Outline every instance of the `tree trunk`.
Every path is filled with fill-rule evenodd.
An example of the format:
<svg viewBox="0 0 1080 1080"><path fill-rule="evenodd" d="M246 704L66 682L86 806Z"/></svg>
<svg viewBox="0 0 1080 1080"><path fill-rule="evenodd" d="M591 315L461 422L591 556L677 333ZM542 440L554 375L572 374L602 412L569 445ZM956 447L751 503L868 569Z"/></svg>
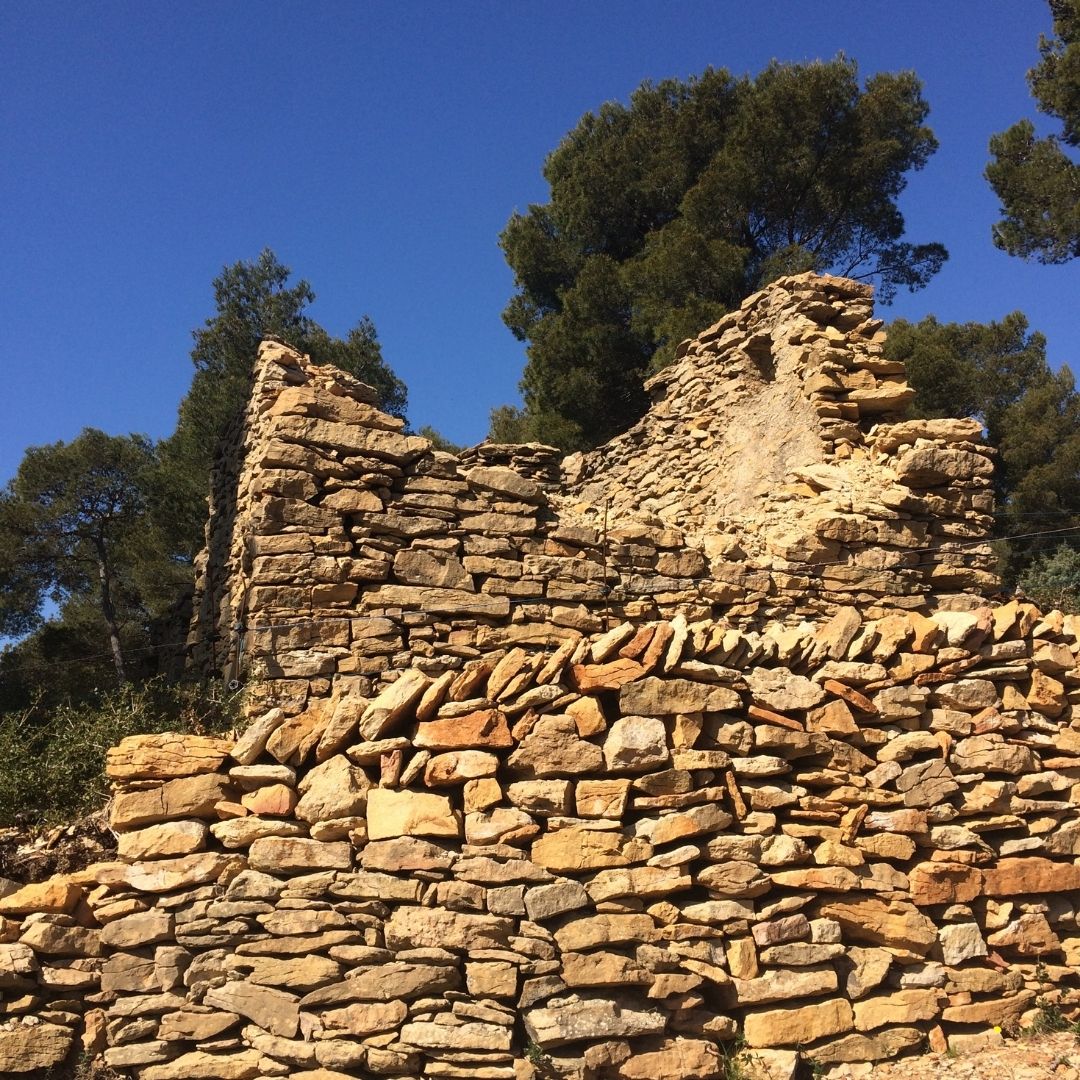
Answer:
<svg viewBox="0 0 1080 1080"><path fill-rule="evenodd" d="M99 539L95 541L100 589L100 606L108 631L110 649L119 681L123 683L128 681L121 646L115 610L111 596L111 572L104 542Z"/></svg>

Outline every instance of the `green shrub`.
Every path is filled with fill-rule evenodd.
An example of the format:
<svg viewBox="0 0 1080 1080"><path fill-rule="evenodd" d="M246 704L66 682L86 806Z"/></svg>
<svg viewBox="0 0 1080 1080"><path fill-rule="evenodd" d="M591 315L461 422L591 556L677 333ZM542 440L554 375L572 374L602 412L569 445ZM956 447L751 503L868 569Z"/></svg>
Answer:
<svg viewBox="0 0 1080 1080"><path fill-rule="evenodd" d="M1068 613L1080 613L1080 550L1063 544L1052 553L1038 556L1021 577L1020 584L1026 595L1033 600L1045 611L1056 608Z"/></svg>
<svg viewBox="0 0 1080 1080"><path fill-rule="evenodd" d="M216 701L196 687L155 679L138 686L127 686L105 694L97 704L45 706L36 705L17 713L0 714L0 827L18 824L51 824L70 821L105 804L110 786L104 772L106 750L128 735L166 731L221 732L234 726L237 700Z"/></svg>

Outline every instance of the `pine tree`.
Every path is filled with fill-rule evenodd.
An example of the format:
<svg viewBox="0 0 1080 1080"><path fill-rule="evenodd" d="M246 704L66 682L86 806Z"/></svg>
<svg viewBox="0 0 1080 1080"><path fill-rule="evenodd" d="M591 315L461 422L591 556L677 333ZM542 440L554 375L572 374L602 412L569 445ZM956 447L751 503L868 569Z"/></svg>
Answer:
<svg viewBox="0 0 1080 1080"><path fill-rule="evenodd" d="M512 216L500 240L518 287L503 316L515 336L528 343L528 361L523 375L524 415L498 409L492 418L498 429L573 448L600 443L630 425L645 411L644 377L670 360L680 339L697 333L748 295L782 274L814 269L873 279L886 302L898 288L919 289L939 269L947 254L941 244L909 244L896 202L910 171L921 168L936 147L918 80L910 73L875 75L860 88L855 62L843 59L797 66L774 63L753 79L710 68L696 78L642 84L626 106L612 102L585 116L549 156L544 167L551 199Z"/></svg>

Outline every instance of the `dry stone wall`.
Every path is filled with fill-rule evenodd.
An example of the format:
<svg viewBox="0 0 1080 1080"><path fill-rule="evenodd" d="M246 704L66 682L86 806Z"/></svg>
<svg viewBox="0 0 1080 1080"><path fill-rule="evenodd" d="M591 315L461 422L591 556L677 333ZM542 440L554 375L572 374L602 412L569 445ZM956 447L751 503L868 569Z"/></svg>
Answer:
<svg viewBox="0 0 1080 1080"><path fill-rule="evenodd" d="M374 408L372 389L271 342L262 347L251 402L233 452L222 461L212 497L207 553L201 564L193 645L197 665L232 677L251 670L268 697L293 710L313 696L372 691L404 666L440 673L494 647L550 645L607 629L625 620L722 618L733 626L756 629L777 618L793 623L853 604L869 616L934 604L968 608L997 583L988 570L992 459L974 420L903 421L897 417L912 395L899 365L882 359L880 323L872 317L869 288L843 279L803 276L780 280L681 349L685 355L651 382L656 402L639 425L595 452L561 461L553 447L481 445L459 456L441 453Z"/></svg>
<svg viewBox="0 0 1080 1080"><path fill-rule="evenodd" d="M1048 1005L1070 1012L1079 1004L1080 796L1080 619L1015 602L963 612L901 613L866 622L850 607L819 623L749 632L686 619L623 625L556 646L497 648L437 677L411 666L374 698L343 697L335 710L266 711L236 740L160 734L127 739L109 755L119 859L0 897L0 1073L16 1074L60 1058L78 1034L113 1067L145 1080L277 1077L330 1080L359 1076L645 1078L719 1078L738 1037L751 1075L792 1077L798 1056L823 1065L890 1058L905 1050L986 1047Z"/></svg>
<svg viewBox="0 0 1080 1080"><path fill-rule="evenodd" d="M974 421L902 421L897 413L911 396L900 369L884 360L866 288L845 280L804 276L781 280L681 349L681 358L652 382L655 404L640 424L603 448L562 461L550 447L483 445L458 456L438 452L375 408L371 389L273 342L262 346L250 405L217 472L190 647L197 667L248 684L248 725L236 740L170 734L129 738L109 754L118 858L34 886L0 882L0 1076L49 1068L82 1047L137 1080L329 1080L373 1076L534 1080L712 1080L736 1053L749 1075L767 1080L920 1050L987 1046L1049 1006L1070 1014L1080 1006L1080 618L987 599L991 458Z"/></svg>

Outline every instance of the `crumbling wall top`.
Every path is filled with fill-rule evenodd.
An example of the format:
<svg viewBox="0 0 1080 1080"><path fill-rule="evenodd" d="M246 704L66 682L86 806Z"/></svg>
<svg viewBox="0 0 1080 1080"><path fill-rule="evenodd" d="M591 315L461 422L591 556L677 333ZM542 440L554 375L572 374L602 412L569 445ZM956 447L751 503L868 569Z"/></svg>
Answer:
<svg viewBox="0 0 1080 1080"><path fill-rule="evenodd" d="M456 455L439 452L376 408L374 391L334 368L321 367L278 342L263 343L249 408L216 478L206 556L201 561L193 648L202 667L239 678L245 668L265 680L297 680L296 690L323 693L342 677L379 681L397 658L443 671L499 636L510 641L603 631L625 620L718 618L751 629L778 620L791 624L854 604L870 615L936 604L969 607L996 584L985 539L992 521L991 456L975 420L906 421L903 411L913 395L901 365L885 359L868 287L842 279L804 275L778 280L678 350L678 360L649 381L654 404L639 423L601 448L563 460L552 446L483 444Z"/></svg>

